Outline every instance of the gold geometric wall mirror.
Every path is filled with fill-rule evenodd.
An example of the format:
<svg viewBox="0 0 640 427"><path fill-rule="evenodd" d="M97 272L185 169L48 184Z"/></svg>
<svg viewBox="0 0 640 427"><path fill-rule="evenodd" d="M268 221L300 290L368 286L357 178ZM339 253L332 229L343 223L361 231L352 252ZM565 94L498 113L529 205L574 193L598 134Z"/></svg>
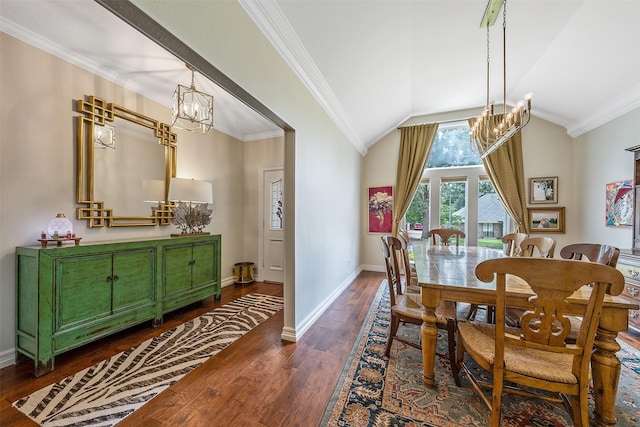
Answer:
<svg viewBox="0 0 640 427"><path fill-rule="evenodd" d="M76 203L83 206L76 208L77 219L88 221L88 227L104 227L169 225L172 218L171 205L167 200L170 180L176 175L177 138L169 125L94 96L87 96L85 100L77 100L77 111L83 115L77 117L77 146Z"/></svg>

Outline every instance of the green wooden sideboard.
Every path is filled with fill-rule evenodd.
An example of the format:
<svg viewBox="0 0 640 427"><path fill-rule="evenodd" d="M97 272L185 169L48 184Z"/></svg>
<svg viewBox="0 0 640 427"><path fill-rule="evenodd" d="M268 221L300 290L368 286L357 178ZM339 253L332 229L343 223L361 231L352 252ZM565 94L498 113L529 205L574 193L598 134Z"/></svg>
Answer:
<svg viewBox="0 0 640 427"><path fill-rule="evenodd" d="M176 238L158 238L132 241L102 242L77 246L43 248L39 247L17 247L16 252L16 350L18 356L27 356L35 361L35 375L39 376L54 369L54 356L137 324L151 320L154 325L161 325L163 314L211 296L219 300L221 293L221 235L203 235Z"/></svg>

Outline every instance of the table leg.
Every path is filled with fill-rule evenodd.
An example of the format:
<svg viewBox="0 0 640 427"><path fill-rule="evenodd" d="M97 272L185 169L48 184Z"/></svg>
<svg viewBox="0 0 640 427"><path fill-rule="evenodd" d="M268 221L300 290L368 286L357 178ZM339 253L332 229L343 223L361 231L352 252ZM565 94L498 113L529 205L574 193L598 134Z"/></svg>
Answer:
<svg viewBox="0 0 640 427"><path fill-rule="evenodd" d="M435 368L436 348L438 334L438 330L436 324L437 318L435 314L436 307L425 306L423 314L423 323L421 327L422 343L423 371L423 380L426 387L435 388L435 376L434 372Z"/></svg>
<svg viewBox="0 0 640 427"><path fill-rule="evenodd" d="M596 334L593 353L591 358L595 406L595 418L598 426L612 426L616 425L615 406L621 367L621 363L616 354L621 348L616 339L617 333L598 327Z"/></svg>

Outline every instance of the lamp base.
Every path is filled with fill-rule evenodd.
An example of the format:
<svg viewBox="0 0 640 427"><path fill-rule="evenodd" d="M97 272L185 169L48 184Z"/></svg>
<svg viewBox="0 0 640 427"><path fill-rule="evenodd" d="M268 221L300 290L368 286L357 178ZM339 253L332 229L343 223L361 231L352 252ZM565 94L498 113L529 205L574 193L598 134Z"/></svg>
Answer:
<svg viewBox="0 0 640 427"><path fill-rule="evenodd" d="M170 237L192 237L206 235L210 235L210 233L208 232L196 232L192 233L185 233L175 234L171 234Z"/></svg>

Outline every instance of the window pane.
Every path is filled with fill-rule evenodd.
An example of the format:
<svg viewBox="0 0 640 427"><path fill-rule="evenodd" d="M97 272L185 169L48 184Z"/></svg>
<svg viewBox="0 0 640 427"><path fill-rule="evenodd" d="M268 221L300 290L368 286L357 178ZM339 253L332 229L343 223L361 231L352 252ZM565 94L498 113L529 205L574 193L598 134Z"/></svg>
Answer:
<svg viewBox="0 0 640 427"><path fill-rule="evenodd" d="M430 194L428 181L419 185L415 193L409 208L405 216L405 222L407 225L410 239L423 239L427 238L429 228L429 212L430 214L429 204Z"/></svg>
<svg viewBox="0 0 640 427"><path fill-rule="evenodd" d="M281 179L271 183L271 230L279 230L283 228L283 215L282 192L283 180Z"/></svg>
<svg viewBox="0 0 640 427"><path fill-rule="evenodd" d="M441 183L440 194L440 228L454 228L464 231L466 218L466 181L449 181Z"/></svg>
<svg viewBox="0 0 640 427"><path fill-rule="evenodd" d="M467 124L452 127L440 128L437 132L427 164L427 168L460 166L481 165L482 162L478 155L471 149L470 138L470 130Z"/></svg>
<svg viewBox="0 0 640 427"><path fill-rule="evenodd" d="M503 246L501 239L505 232L505 227L507 215L505 210L490 180L479 180L478 197L478 246L490 247L502 250Z"/></svg>

